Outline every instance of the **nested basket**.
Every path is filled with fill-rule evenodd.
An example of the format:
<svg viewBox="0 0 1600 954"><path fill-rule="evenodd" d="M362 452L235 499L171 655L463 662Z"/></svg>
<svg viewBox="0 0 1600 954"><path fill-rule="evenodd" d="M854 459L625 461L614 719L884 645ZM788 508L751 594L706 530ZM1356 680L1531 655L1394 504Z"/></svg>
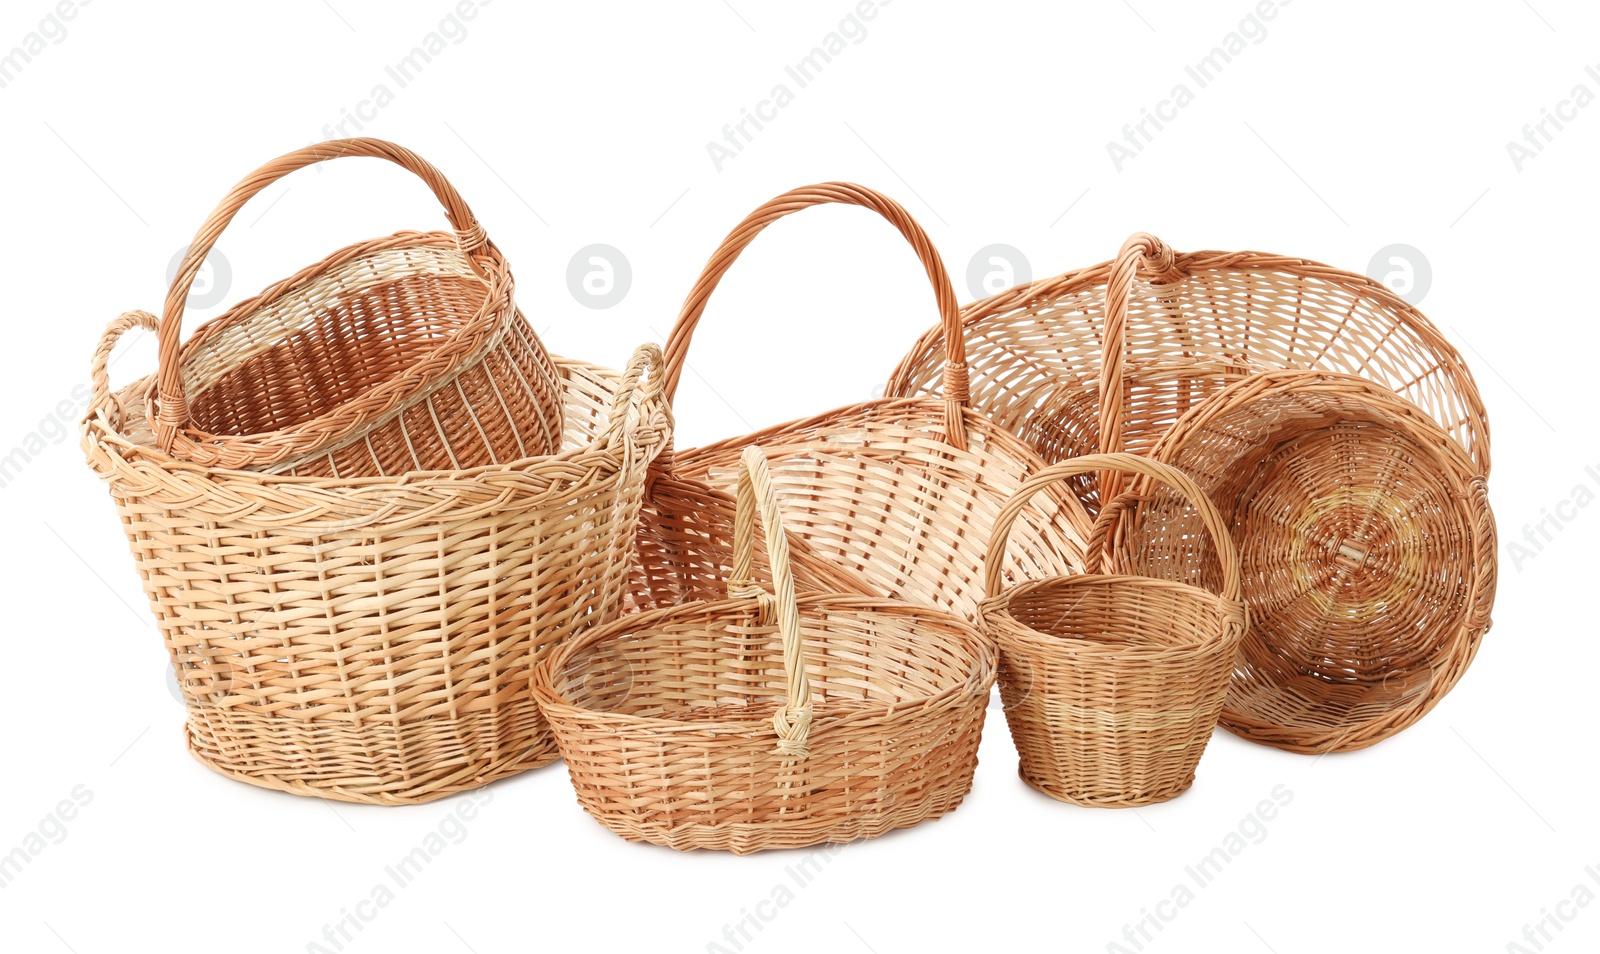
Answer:
<svg viewBox="0 0 1600 954"><path fill-rule="evenodd" d="M398 805L437 798L550 762L559 755L531 693L532 666L553 644L617 616L625 594L637 515L648 465L670 438L670 409L661 394L659 348L643 346L623 374L571 361L559 361L566 433L560 453L460 471L411 472L398 477L308 478L206 467L164 454L143 418L126 410L143 406L152 377L109 393L105 367L117 337L135 326L156 330L155 316L139 311L113 321L93 358L93 393L82 441L90 466L108 485L187 704L186 742L197 759L222 774L270 789L351 801Z"/></svg>
<svg viewBox="0 0 1600 954"><path fill-rule="evenodd" d="M1251 620L1221 722L1250 740L1302 752L1357 749L1387 738L1423 717L1461 679L1489 626L1497 574L1495 528L1484 479L1463 449L1418 408L1378 384L1343 374L1281 370L1234 383L1180 418L1151 448L1151 455L1188 473L1221 511L1237 544ZM1101 516L1116 522L1120 551L1139 572L1212 586L1219 578L1216 553L1200 543L1198 514L1183 501L1151 494L1148 485L1134 487Z"/></svg>
<svg viewBox="0 0 1600 954"><path fill-rule="evenodd" d="M507 264L452 185L431 165L405 148L373 138L322 142L284 155L242 179L210 215L187 250L167 296L160 331L160 368L146 411L159 448L173 456L203 465L310 476L356 477L399 474L415 470L458 470L552 453L561 446L563 386L554 364L513 303L513 281ZM344 248L208 322L180 347L182 317L189 289L220 233L249 199L293 170L342 156L377 157L394 162L422 179L442 204L455 232L403 232Z"/></svg>
<svg viewBox="0 0 1600 954"><path fill-rule="evenodd" d="M741 253L765 227L793 212L829 202L862 206L887 219L914 248L933 287L944 331L948 367L942 397L873 400L693 449L660 456L657 478L727 491L737 486L742 450L754 444L766 453L788 531L809 553L851 575L880 594L972 616L982 598L983 549L1002 504L1042 462L1027 445L967 405L963 343L954 293L943 263L925 232L898 203L872 190L848 183L826 183L793 190L759 207L726 237L689 293L665 348L667 395L672 397L685 364L691 338L713 291ZM1073 526L1057 503L1068 492L1052 490L1029 503L1029 519L1016 535L1007 553L1007 571L1034 576L1063 574L1081 565L1081 545L1088 526ZM675 522L670 501L663 501L666 525ZM752 360L771 362L772 355L761 351Z"/></svg>
<svg viewBox="0 0 1600 954"><path fill-rule="evenodd" d="M995 650L966 620L938 610L881 598L834 594L797 595L774 482L758 448L742 453L734 563L724 600L700 601L628 616L569 641L551 653L535 672L534 691L554 730L582 807L621 836L682 849L713 848L739 853L869 838L940 816L958 806L970 788L987 701L995 676ZM772 592L751 581L752 556L758 515L776 584Z"/></svg>
<svg viewBox="0 0 1600 954"><path fill-rule="evenodd" d="M1457 351L1422 313L1376 280L1303 259L1257 252L1176 252L1153 236L1136 233L1113 261L1014 288L966 307L961 320L967 336L972 405L1023 438L1049 462L1115 449L1146 453L1174 421L1216 392L1242 378L1270 370L1306 369L1355 374L1387 387L1416 405L1463 448L1480 474L1490 473L1489 422L1473 378ZM934 393L948 363L942 343L949 332L937 327L923 334L893 374L884 393L906 397ZM1098 486L1087 475L1074 483L1089 509L1098 508Z"/></svg>
<svg viewBox="0 0 1600 954"><path fill-rule="evenodd" d="M1086 806L1129 807L1168 800L1188 789L1216 724L1247 617L1240 595L1239 562L1221 516L1192 481L1175 469L1131 454L1091 455L1045 468L1019 490L996 523L980 617L983 632L999 644L1001 699L1020 760L1019 774L1028 784L1057 799ZM1138 473L1161 481L1193 503L1220 557L1222 576L1217 593L1179 582L1104 572L1108 521L1097 521L1089 543L1086 573L1025 582L1005 589L998 555L1027 498L1052 484L1082 474L1111 471Z"/></svg>

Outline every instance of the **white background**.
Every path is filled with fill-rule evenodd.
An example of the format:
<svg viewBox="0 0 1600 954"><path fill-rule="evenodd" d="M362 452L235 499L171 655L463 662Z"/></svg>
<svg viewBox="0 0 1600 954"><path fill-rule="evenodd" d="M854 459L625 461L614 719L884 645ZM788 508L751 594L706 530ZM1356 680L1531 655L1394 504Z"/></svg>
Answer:
<svg viewBox="0 0 1600 954"><path fill-rule="evenodd" d="M603 951L918 952L1025 945L1030 950L1105 951L1279 785L1293 800L1145 951L1501 951L1547 914L1574 917L1544 950L1584 952L1600 945L1600 907L1566 904L1600 858L1593 802L1596 547L1600 508L1567 506L1579 484L1600 492L1594 406L1597 104L1583 108L1519 171L1505 146L1583 84L1600 95L1600 9L1570 0L1494 0L1457 4L1295 0L1204 90L1184 75L1253 10L1252 0L892 3L719 172L706 150L853 9L852 2L491 3L403 89L385 74L454 9L453 1L118 4L96 0L0 88L6 226L0 233L6 304L0 447L38 450L3 487L6 615L1 700L0 854L22 844L78 785L92 799L0 895L1 949L23 951L304 951L379 881L459 806L455 800L399 810L335 804L256 790L205 771L185 753L163 652L108 502L57 416L76 421L90 353L105 322L126 308L160 309L168 263L235 179L278 153L330 135L346 110L371 116L362 131L412 146L451 176L515 266L520 303L554 351L617 367L640 340L664 337L701 263L744 212L787 187L828 179L857 179L901 199L946 255L964 301L968 259L991 242L1020 248L1036 278L1110 258L1129 231L1150 229L1180 249L1255 247L1365 270L1376 250L1400 242L1422 251L1433 278L1422 305L1470 361L1492 416L1502 575L1493 629L1467 678L1424 722L1370 751L1312 759L1217 735L1189 794L1141 811L1089 811L1053 802L1023 786L996 709L970 800L944 820L837 852L785 908L761 905L802 856L685 854L623 842L582 814L560 766L498 783L455 843L342 949L354 951ZM711 302L678 403L682 447L868 397L935 314L918 266L894 233L859 210L821 209L785 221L758 240ZM233 276L222 303L190 313L190 325L352 240L444 223L424 189L384 163L346 160L270 188L221 239ZM581 306L564 278L573 252L595 242L616 247L631 262L631 289L609 310ZM1195 100L1119 172L1105 146L1183 81ZM22 43L54 9L51 0L8 0L0 12L0 52ZM1532 558L1509 545L1557 510L1574 517ZM149 335L117 357L119 383L155 368ZM738 948L723 937L748 912L763 929ZM381 82L394 101L362 107Z"/></svg>

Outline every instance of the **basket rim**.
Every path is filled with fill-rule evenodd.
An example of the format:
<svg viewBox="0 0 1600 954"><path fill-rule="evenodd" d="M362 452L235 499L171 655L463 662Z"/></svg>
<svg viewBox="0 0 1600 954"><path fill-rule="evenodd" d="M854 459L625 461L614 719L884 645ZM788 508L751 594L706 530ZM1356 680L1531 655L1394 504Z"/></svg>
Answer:
<svg viewBox="0 0 1600 954"><path fill-rule="evenodd" d="M218 480L241 479L257 485L315 487L331 492L389 487L419 488L438 483L458 483L467 479L524 471L539 463L570 462L592 467L600 456L612 457L604 427L588 444L544 455L532 455L515 460L488 464L461 470L422 470L387 476L381 475L344 477L302 476L198 464L163 452L154 444L135 443L91 408L79 425L82 438L109 448L133 448L133 455L116 451L114 455L127 466L152 466L171 472L183 472ZM626 373L599 365L551 354L551 359L564 383L574 371L601 377L620 378ZM641 385L638 401L641 423L654 418L671 422L669 406L654 388ZM126 396L142 397L155 382L155 371L113 392L119 399ZM646 406L655 409L650 415L643 412ZM663 444L664 438L657 438L654 443Z"/></svg>
<svg viewBox="0 0 1600 954"><path fill-rule="evenodd" d="M1427 315L1375 278L1308 258L1251 250L1173 251L1168 284L1188 282L1198 272L1273 273L1322 280L1375 299L1390 311L1396 323L1424 341L1451 371L1453 389L1479 422L1468 424L1473 446L1461 448L1479 472L1487 475L1491 468L1489 417L1479 387L1464 357ZM1109 285L1117 259L1111 259L1013 287L962 306L960 320L966 335L981 338L981 323L1009 312ZM926 396L927 388L917 382L931 369L942 366L944 330L936 324L920 334L888 377L885 395ZM1438 422L1448 433L1460 425ZM1098 377L1091 374L1083 379L1093 385Z"/></svg>
<svg viewBox="0 0 1600 954"><path fill-rule="evenodd" d="M985 634L996 641L1028 638L1035 644L1032 648L1065 656L1091 656L1106 659L1121 657L1148 659L1153 656L1202 655L1216 650L1229 642L1220 635L1177 643L1159 643L1142 640L1136 643L1111 644L1091 638L1063 636L1043 631L1017 620L1010 610L1013 599L1031 597L1043 590L1066 589L1091 586L1136 586L1142 589L1161 591L1216 608L1220 619L1237 610L1242 619L1247 604L1187 583L1131 574L1097 574L1060 576L1028 581L1010 587L980 603L979 614Z"/></svg>
<svg viewBox="0 0 1600 954"><path fill-rule="evenodd" d="M448 381L448 377L428 373L428 365L448 364L458 357L470 356L491 345L504 324L502 317L516 311L512 290L514 285L505 255L492 243L485 243L481 250L496 262L491 281L468 266L458 278L475 280L482 285L485 293L476 310L456 331L438 341L404 368L396 371L375 386L319 414L273 430L238 433L220 433L202 430L185 421L180 432L199 444L226 441L256 445L271 436L316 431L321 423L351 416L349 407L357 402L370 403L375 395L398 394L400 402ZM182 345L177 356L180 372L192 356L235 326L246 323L261 310L278 303L331 272L369 256L410 247L439 248L460 253L465 263L468 259L453 234L437 230L427 231L403 230L382 237L360 241L338 249L288 277L273 282L257 294L233 304L225 313L201 324ZM211 388L205 387L184 396L190 406ZM155 388L151 388L147 418L154 423ZM357 415L351 427L377 414Z"/></svg>
<svg viewBox="0 0 1600 954"><path fill-rule="evenodd" d="M764 707L746 706L750 718L687 719L642 715L584 707L573 702L555 687L554 673L602 642L626 640L637 630L666 624L673 619L740 612L748 615L760 606L756 598L730 598L719 600L697 600L628 615L567 640L550 650L535 668L532 680L533 695L541 708L567 716L599 719L623 728L687 728L719 734L747 733L755 726L771 727L771 715ZM931 607L883 597L825 593L798 594L802 631L808 623L805 610L852 614L908 617L945 626L949 644L963 644L972 662L965 679L933 692L913 696L897 702L854 706L849 715L857 718L876 709L887 720L958 696L981 691L986 694L998 669L998 647L973 624L954 614ZM827 700L811 702L816 711L813 726L834 714ZM716 710L725 714L728 706Z"/></svg>

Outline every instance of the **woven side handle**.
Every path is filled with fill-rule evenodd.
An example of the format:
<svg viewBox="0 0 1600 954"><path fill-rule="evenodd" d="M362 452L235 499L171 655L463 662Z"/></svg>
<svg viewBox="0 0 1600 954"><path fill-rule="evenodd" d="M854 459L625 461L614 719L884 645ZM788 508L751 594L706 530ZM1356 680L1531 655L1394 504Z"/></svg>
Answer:
<svg viewBox="0 0 1600 954"><path fill-rule="evenodd" d="M1123 418L1126 401L1124 368L1127 317L1134 281L1141 271L1159 278L1175 278L1181 275L1172 249L1155 236L1145 233L1135 233L1126 240L1113 263L1106 288L1105 317L1100 383L1099 432L1099 450L1103 455L1124 451ZM1098 475L1101 503L1110 503L1121 491L1121 473L1108 471Z"/></svg>
<svg viewBox="0 0 1600 954"><path fill-rule="evenodd" d="M623 436L633 410L660 396L664 386L662 381L664 360L660 346L653 343L644 343L637 348L626 367L620 384L613 398L610 417L605 434L605 441L612 446ZM649 444L654 438L650 435L638 435L640 442ZM641 377L645 383L640 387Z"/></svg>
<svg viewBox="0 0 1600 954"><path fill-rule="evenodd" d="M985 562L986 597L998 595L1002 582L1002 562L1010 529L1030 498L1053 482L1093 472L1133 473L1147 479L1159 481L1176 490L1195 506L1219 553L1223 574L1222 597L1234 602L1241 601L1241 569L1238 553L1223 517L1205 493L1193 480L1172 466L1134 454L1114 453L1083 456L1046 467L1030 478L1004 506L994 526ZM1105 557L1108 520L1097 520L1086 553L1088 573L1101 573Z"/></svg>
<svg viewBox="0 0 1600 954"><path fill-rule="evenodd" d="M743 451L737 490L732 573L728 583L728 597L760 599L764 624L775 613L782 643L786 682L786 700L773 717L778 739L776 753L787 759L804 758L808 753L808 739L812 716L809 681L806 672L794 579L790 563L790 554L766 457L756 446ZM752 580L755 527L758 516L764 531L775 592L770 594Z"/></svg>
<svg viewBox="0 0 1600 954"><path fill-rule="evenodd" d="M925 231L899 203L869 188L846 182L829 182L799 188L780 195L759 207L733 229L709 260L684 303L666 344L666 396L673 399L685 362L689 344L709 298L738 256L764 228L791 213L814 206L833 203L854 205L870 209L889 221L914 248L935 291L946 348L943 394L947 408L947 437L960 449L967 447L962 412L968 401L968 376L962 326L955 293L942 259Z"/></svg>
<svg viewBox="0 0 1600 954"><path fill-rule="evenodd" d="M191 286L218 237L247 202L273 182L294 171L323 161L350 156L388 159L419 177L439 200L458 239L458 246L478 268L480 259L487 254L488 239L464 200L438 169L413 152L395 144L376 139L358 138L322 142L285 154L250 173L227 194L197 231L167 293L159 330L159 360L157 382L158 405L150 421L161 450L171 454L178 434L188 423L188 409L179 360L182 319Z"/></svg>
<svg viewBox="0 0 1600 954"><path fill-rule="evenodd" d="M110 356L121 337L134 327L140 327L147 331L155 331L158 327L158 319L149 312L140 310L127 312L109 322L91 358L91 399L86 413L91 417L109 405L115 405L113 414L109 418L116 429L121 430L125 410L110 391L108 369Z"/></svg>

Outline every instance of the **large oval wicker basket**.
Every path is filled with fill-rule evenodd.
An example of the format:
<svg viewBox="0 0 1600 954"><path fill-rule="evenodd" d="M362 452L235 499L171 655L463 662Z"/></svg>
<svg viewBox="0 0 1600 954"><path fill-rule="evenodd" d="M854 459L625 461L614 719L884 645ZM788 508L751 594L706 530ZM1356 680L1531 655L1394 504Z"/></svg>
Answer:
<svg viewBox="0 0 1600 954"><path fill-rule="evenodd" d="M439 171L409 150L377 139L350 139L319 143L282 156L247 176L225 197L194 236L169 291L160 330L160 369L146 411L159 447L175 457L204 465L308 476L352 477L399 474L415 470L458 470L552 453L561 446L563 387L550 358L515 306L510 268L459 195ZM293 170L345 155L389 159L422 179L440 200L455 232L404 232L344 248L208 322L180 347L182 317L189 289L219 235L248 200Z"/></svg>
<svg viewBox="0 0 1600 954"><path fill-rule="evenodd" d="M796 596L776 493L760 450L750 448L741 457L734 569L725 598L635 614L571 640L551 653L535 672L534 690L554 730L582 807L622 837L683 849L712 848L740 853L868 838L939 816L957 807L970 789L987 701L995 676L995 650L969 623L949 613L880 598L833 594ZM750 581L758 513L776 585L773 593Z"/></svg>
<svg viewBox="0 0 1600 954"><path fill-rule="evenodd" d="M638 509L648 465L670 437L670 409L661 395L659 348L642 347L623 374L560 360L566 433L561 453L472 469L350 479L291 477L199 466L164 454L142 418L126 410L142 406L152 378L113 394L107 388L106 365L117 336L136 326L155 331L157 319L141 311L113 321L93 358L94 390L82 437L88 462L110 491L187 705L186 741L197 759L222 774L268 788L348 801L398 805L437 798L553 761L557 749L530 693L531 668L543 653L568 636L616 617L625 596Z"/></svg>
<svg viewBox="0 0 1600 954"><path fill-rule="evenodd" d="M1264 370L1307 369L1355 374L1387 387L1417 406L1464 449L1480 474L1490 473L1488 418L1472 376L1458 352L1426 317L1387 287L1367 277L1303 259L1259 252L1177 252L1151 235L1135 234L1112 261L1011 289L963 309L972 405L1015 432L1051 462L1097 452L1125 450L1144 454L1174 421L1226 385ZM913 346L891 377L885 394L908 397L934 393L949 363L943 344L949 331L934 327ZM1098 507L1098 488L1088 476L1074 483L1090 510Z"/></svg>
<svg viewBox="0 0 1600 954"><path fill-rule="evenodd" d="M1003 503L1043 461L1016 437L967 405L962 335L955 298L945 267L929 237L901 205L869 188L847 183L827 183L795 189L762 205L735 228L712 256L685 302L665 348L667 392L670 397L684 368L691 339L713 291L744 249L771 223L802 209L831 202L862 206L887 219L914 248L934 289L944 332L948 369L941 397L873 400L662 457L656 466L662 478L703 483L727 492L737 484L742 451L753 444L766 452L789 532L813 554L856 576L881 594L973 617L981 598L985 543ZM1007 548L1007 571L1035 577L1066 573L1081 565L1083 528L1072 526L1057 503L1067 490L1054 488L1029 502L1029 518Z"/></svg>
<svg viewBox="0 0 1600 954"><path fill-rule="evenodd" d="M1129 454L1093 455L1047 467L1025 484L997 521L991 553L999 554L1026 498L1054 482L1098 471L1131 472L1159 480L1194 504L1221 560L1222 576L1217 594L1181 582L1104 573L1106 521L1097 523L1088 548L1089 566L1084 574L1033 580L1005 589L998 559L989 562L980 625L1001 649L1000 685L1006 718L1020 757L1019 773L1027 783L1054 798L1086 806L1130 807L1168 800L1187 790L1216 725L1247 616L1240 594L1239 561L1221 516L1192 481L1171 467ZM1161 556L1145 552L1142 558L1158 564ZM1185 542L1171 537L1161 542L1182 547Z"/></svg>

